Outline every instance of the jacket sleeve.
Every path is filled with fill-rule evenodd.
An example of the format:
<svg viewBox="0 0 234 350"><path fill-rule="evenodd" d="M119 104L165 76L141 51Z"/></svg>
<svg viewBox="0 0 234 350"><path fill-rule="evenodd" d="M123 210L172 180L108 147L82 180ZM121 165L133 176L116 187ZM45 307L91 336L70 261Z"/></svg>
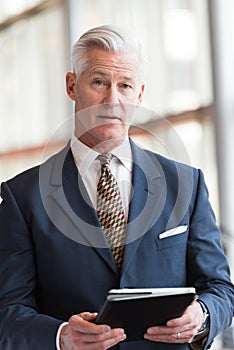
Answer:
<svg viewBox="0 0 234 350"><path fill-rule="evenodd" d="M34 255L35 253L30 231L26 221L21 212L18 204L8 185L6 183L2 185L1 197L2 201L0 207L0 308L0 349L9 350L15 349L24 350L30 349L39 350L50 350L55 349L55 342L57 330L62 321L53 318L46 315L40 314L36 301L36 269Z"/></svg>
<svg viewBox="0 0 234 350"><path fill-rule="evenodd" d="M190 237L188 243L187 263L188 269L188 283L196 288L200 300L203 301L209 311L210 317L210 328L207 341L202 349L208 348L213 340L219 332L231 325L234 309L234 288L230 278L230 273L228 263L223 250L221 239L221 235L215 221L215 217L208 199L208 193L202 172L198 171L197 191L190 224Z"/></svg>

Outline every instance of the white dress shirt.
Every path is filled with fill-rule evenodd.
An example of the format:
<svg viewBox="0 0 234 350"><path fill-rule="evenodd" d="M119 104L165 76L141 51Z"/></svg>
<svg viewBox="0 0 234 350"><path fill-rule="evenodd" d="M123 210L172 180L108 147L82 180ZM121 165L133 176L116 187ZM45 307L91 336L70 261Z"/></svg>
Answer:
<svg viewBox="0 0 234 350"><path fill-rule="evenodd" d="M96 208L97 196L97 186L101 173L101 166L100 161L96 159L99 153L90 148L81 142L73 135L71 142L71 148L75 163L78 169L88 193L94 208ZM122 201L125 213L126 221L128 217L129 203L131 199L132 186L131 182L132 178L132 154L130 144L127 138L122 144L112 150L111 152L114 156L111 161L110 165L111 171L118 183L120 191Z"/></svg>
<svg viewBox="0 0 234 350"><path fill-rule="evenodd" d="M71 149L75 163L81 176L94 208L96 208L97 202L97 186L101 173L101 166L100 161L96 159L99 153L91 149L87 146L79 141L73 133L71 141ZM110 164L111 171L118 183L125 214L126 222L128 218L129 204L131 199L132 187L131 181L132 179L132 153L129 141L127 138L122 144L112 150L113 157ZM67 324L67 322L63 322L58 329L56 337L56 344L57 350L61 350L59 345L60 333L63 326Z"/></svg>

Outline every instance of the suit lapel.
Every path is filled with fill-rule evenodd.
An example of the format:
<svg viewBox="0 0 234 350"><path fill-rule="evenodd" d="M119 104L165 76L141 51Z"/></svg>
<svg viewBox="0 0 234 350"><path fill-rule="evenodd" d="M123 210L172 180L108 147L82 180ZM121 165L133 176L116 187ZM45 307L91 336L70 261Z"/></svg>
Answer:
<svg viewBox="0 0 234 350"><path fill-rule="evenodd" d="M94 208L93 207L88 194L74 162L69 145L67 147L40 167L40 187L44 206L50 219L54 224L64 235L80 244L83 244L92 248L102 257L111 269L118 273L116 265L108 243L101 228Z"/></svg>
<svg viewBox="0 0 234 350"><path fill-rule="evenodd" d="M133 166L133 195L129 210L129 217L127 229L127 239L124 258L122 274L123 274L135 253L139 245L147 232L154 226L163 210L166 198L166 188L165 179L159 163L155 156L145 150L141 149L131 142L134 163Z"/></svg>

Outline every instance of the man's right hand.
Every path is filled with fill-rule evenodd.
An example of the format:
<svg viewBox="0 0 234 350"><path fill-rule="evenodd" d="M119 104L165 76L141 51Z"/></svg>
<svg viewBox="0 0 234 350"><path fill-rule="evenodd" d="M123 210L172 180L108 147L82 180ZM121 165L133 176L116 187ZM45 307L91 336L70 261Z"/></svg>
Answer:
<svg viewBox="0 0 234 350"><path fill-rule="evenodd" d="M118 328L112 329L107 325L97 325L92 322L96 317L98 315L95 313L84 312L73 316L69 319L68 324L64 325L61 331L60 336L60 346L61 350L83 350L108 349L113 346L126 339L126 335L123 329Z"/></svg>

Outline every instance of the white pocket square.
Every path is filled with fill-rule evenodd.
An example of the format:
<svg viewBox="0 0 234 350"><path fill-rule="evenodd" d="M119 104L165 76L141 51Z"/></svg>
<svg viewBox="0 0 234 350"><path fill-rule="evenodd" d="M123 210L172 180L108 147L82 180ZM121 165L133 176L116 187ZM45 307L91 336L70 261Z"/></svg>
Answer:
<svg viewBox="0 0 234 350"><path fill-rule="evenodd" d="M172 229L168 230L164 232L159 235L159 239L161 239L176 235L180 234L186 231L188 227L188 225L182 225L177 227L176 227Z"/></svg>

